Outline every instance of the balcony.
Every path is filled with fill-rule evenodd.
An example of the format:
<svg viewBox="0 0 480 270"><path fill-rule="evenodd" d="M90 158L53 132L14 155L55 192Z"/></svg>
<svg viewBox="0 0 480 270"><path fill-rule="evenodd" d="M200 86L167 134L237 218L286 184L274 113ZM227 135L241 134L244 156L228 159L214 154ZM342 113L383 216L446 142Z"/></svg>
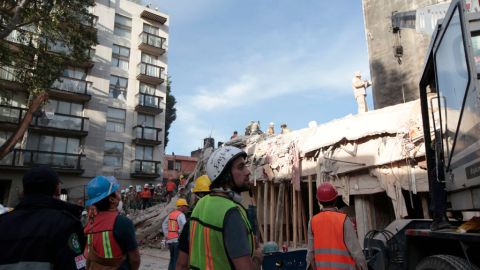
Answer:
<svg viewBox="0 0 480 270"><path fill-rule="evenodd" d="M165 80L164 68L159 66L147 63L142 62L137 65L137 79L145 83L156 85L163 83Z"/></svg>
<svg viewBox="0 0 480 270"><path fill-rule="evenodd" d="M92 84L93 83L85 80L62 76L54 82L51 87L49 93L50 97L54 97L59 98L82 102L88 101L91 99L91 95L89 94L89 90Z"/></svg>
<svg viewBox="0 0 480 270"><path fill-rule="evenodd" d="M55 113L48 117L44 114L38 116L34 116L30 128L33 130L41 131L42 133L56 135L63 134L61 135L79 136L84 137L88 135L89 123L89 119L85 117L63 114L59 113Z"/></svg>
<svg viewBox="0 0 480 270"><path fill-rule="evenodd" d="M154 55L158 56L164 54L166 50L166 39L162 37L146 32L143 32L139 35L140 41L140 42L138 47L139 49L148 53Z"/></svg>
<svg viewBox="0 0 480 270"><path fill-rule="evenodd" d="M9 106L0 105L0 129L10 130L14 130L18 125L24 117L28 109L24 108Z"/></svg>
<svg viewBox="0 0 480 270"><path fill-rule="evenodd" d="M24 29L20 30L14 29L5 39L5 40L11 42L9 43L14 43L19 45L28 46L32 44L33 38L36 34Z"/></svg>
<svg viewBox="0 0 480 270"><path fill-rule="evenodd" d="M11 90L23 89L21 85L18 81L15 75L16 72L16 68L9 66L1 66L0 69L0 86L4 87Z"/></svg>
<svg viewBox="0 0 480 270"><path fill-rule="evenodd" d="M167 20L167 18L160 15L147 10L143 10L141 14L140 13L141 18L152 21L157 22L161 24L164 24Z"/></svg>
<svg viewBox="0 0 480 270"><path fill-rule="evenodd" d="M131 177L134 178L155 178L160 177L161 167L161 162L159 161L143 160L132 160L131 165Z"/></svg>
<svg viewBox="0 0 480 270"><path fill-rule="evenodd" d="M88 60L83 62L79 62L78 60L71 58L69 58L69 63L73 66L88 68L92 68L93 67L95 63L94 58L96 54L96 50L92 48L85 50L85 54L90 58ZM47 42L47 50L52 53L59 54L63 55L68 57L72 52L72 50L61 42L60 41L54 42L51 41Z"/></svg>
<svg viewBox="0 0 480 270"><path fill-rule="evenodd" d="M162 130L161 128L149 127L145 127L141 125L138 125L133 127L133 131L134 135L133 143L137 144L152 145L159 145L162 143L161 139L161 135L160 135Z"/></svg>
<svg viewBox="0 0 480 270"><path fill-rule="evenodd" d="M15 149L0 161L0 168L14 170L27 170L31 167L37 165L48 165L55 169L58 172L77 174L84 173L81 164L81 158L85 155L79 154L64 153L33 150L19 149Z"/></svg>
<svg viewBox="0 0 480 270"><path fill-rule="evenodd" d="M163 98L159 96L152 95L144 93L139 93L137 94L138 98L138 103L134 109L138 112L143 113L151 115L155 115L160 113L164 110L161 109L161 101Z"/></svg>

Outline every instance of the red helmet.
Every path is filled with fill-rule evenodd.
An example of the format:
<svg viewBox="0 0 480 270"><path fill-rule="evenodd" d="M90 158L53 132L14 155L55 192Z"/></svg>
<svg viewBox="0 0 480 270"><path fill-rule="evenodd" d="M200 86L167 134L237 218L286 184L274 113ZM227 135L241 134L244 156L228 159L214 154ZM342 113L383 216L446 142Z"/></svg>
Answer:
<svg viewBox="0 0 480 270"><path fill-rule="evenodd" d="M333 201L338 195L338 193L333 185L327 182L323 183L317 188L317 200L320 202L326 202Z"/></svg>

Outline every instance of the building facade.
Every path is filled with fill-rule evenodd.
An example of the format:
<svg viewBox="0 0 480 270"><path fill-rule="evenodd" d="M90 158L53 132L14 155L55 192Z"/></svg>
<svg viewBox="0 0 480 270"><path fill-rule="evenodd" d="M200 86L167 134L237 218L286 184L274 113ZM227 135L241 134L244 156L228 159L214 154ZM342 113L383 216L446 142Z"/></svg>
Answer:
<svg viewBox="0 0 480 270"><path fill-rule="evenodd" d="M368 52L370 71L372 82L372 89L374 108L377 109L414 100L419 97L419 82L424 62L426 52L430 43L431 33L419 32L419 23L430 24L436 13L445 13L439 5L446 3L447 8L449 1L441 0L420 0L398 1L362 0L363 6L366 39L368 47ZM425 10L424 14L416 11Z"/></svg>
<svg viewBox="0 0 480 270"><path fill-rule="evenodd" d="M165 155L164 159L163 170L164 171L163 178L164 183L169 180L176 180L180 178L180 176L184 176L186 179L193 171L194 173L198 159L197 157L193 157L177 155L171 154L173 155Z"/></svg>
<svg viewBox="0 0 480 270"><path fill-rule="evenodd" d="M9 155L0 161L0 203L13 206L17 201L22 188L21 178L27 169L38 164L48 164L56 169L62 181L62 190L70 201L85 199L86 185L90 179L98 175L112 175L119 179L122 186L155 182L162 180L163 140L164 136L167 69L167 55L169 24L168 15L147 7L125 0L98 0L92 12L96 19L90 27L96 27L99 44L91 50L91 61L84 63L72 63L58 80L49 88L49 101L34 118L24 138ZM28 93L4 72L0 72L0 93L2 100L0 111L0 145L6 140L19 123L27 109ZM7 40L15 45L14 31ZM52 47L52 51L66 49Z"/></svg>

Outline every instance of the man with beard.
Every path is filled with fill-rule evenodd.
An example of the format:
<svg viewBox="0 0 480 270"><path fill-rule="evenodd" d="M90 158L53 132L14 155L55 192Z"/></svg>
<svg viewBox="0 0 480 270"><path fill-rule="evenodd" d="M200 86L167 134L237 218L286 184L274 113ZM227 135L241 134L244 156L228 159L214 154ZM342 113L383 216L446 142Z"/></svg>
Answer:
<svg viewBox="0 0 480 270"><path fill-rule="evenodd" d="M251 225L247 217L247 212L241 204L241 192L250 190L250 172L246 166L246 153L240 149L231 146L227 146L216 149L209 158L206 165L207 174L212 182L210 188L212 193L199 200L192 214L190 222L190 255L189 259L190 268L197 269L261 269L263 257L261 249L255 250L255 243Z"/></svg>

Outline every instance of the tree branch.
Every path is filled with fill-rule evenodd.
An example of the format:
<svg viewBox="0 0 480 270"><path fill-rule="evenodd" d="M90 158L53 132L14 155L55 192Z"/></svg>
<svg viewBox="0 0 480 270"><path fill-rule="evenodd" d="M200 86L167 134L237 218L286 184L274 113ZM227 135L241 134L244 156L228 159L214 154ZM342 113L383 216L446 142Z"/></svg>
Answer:
<svg viewBox="0 0 480 270"><path fill-rule="evenodd" d="M14 147L23 137L29 126L31 122L33 117L33 113L39 109L43 102L45 102L48 98L48 92L43 92L35 97L26 113L24 118L23 118L14 134L12 134L4 144L0 148L0 160L2 160L7 154L11 152Z"/></svg>
<svg viewBox="0 0 480 270"><path fill-rule="evenodd" d="M23 14L24 8L27 4L28 5L31 0L21 0L21 1L18 6L16 6L14 11L14 15L12 19L0 33L0 39L4 39L16 28L20 21Z"/></svg>

